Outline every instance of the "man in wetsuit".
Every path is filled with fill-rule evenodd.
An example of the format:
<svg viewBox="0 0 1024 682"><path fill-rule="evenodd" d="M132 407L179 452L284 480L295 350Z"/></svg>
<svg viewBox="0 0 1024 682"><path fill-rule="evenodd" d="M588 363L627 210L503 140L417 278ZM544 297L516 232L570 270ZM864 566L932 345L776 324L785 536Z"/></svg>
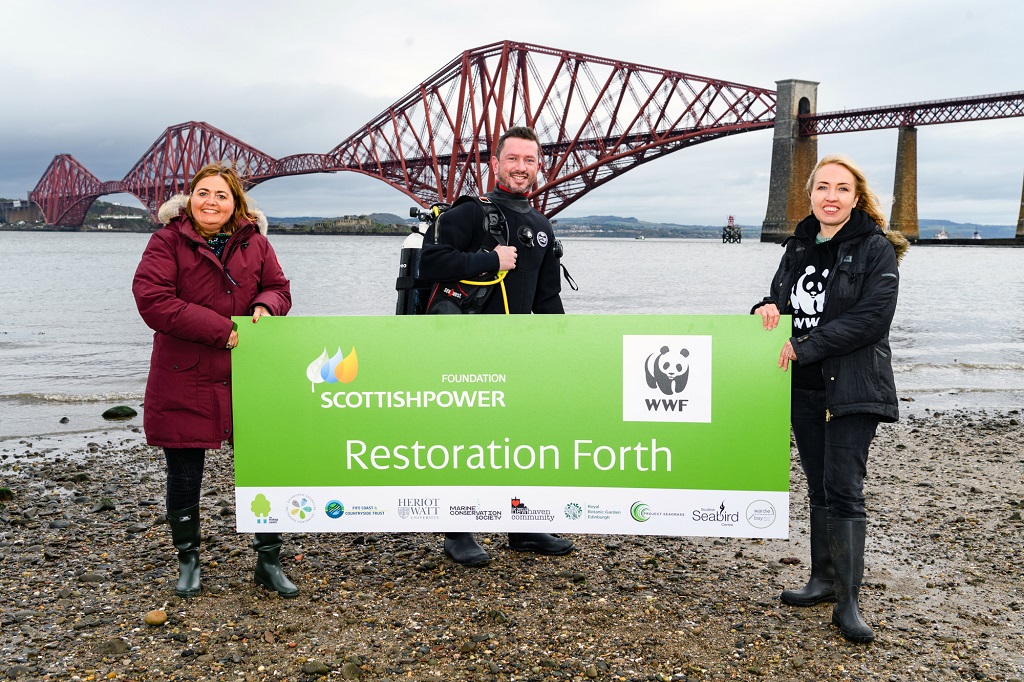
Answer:
<svg viewBox="0 0 1024 682"><path fill-rule="evenodd" d="M485 273L506 272L503 282L507 296L507 312L511 314L563 314L564 310L560 297L560 267L554 251L555 241L550 222L530 205L527 195L535 185L542 158L539 140L532 128L512 127L499 138L496 152L491 158L491 174L498 180L495 189L484 196L500 209L506 223L499 235L492 235L484 227L485 211L478 202L463 202L441 215L425 235L420 264L420 278L436 282L457 282L464 279L477 280ZM508 533L510 549L550 555L568 554L574 547L570 540L545 533ZM444 552L458 563L467 566L483 566L491 559L470 533L445 533ZM496 284L483 309L483 313L502 314L506 312L504 300Z"/></svg>

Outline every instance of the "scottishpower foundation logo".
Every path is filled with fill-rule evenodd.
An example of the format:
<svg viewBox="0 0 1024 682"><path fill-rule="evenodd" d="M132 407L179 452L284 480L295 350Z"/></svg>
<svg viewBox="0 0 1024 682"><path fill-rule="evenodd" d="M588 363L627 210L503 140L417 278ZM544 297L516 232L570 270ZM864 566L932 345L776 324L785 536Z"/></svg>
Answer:
<svg viewBox="0 0 1024 682"><path fill-rule="evenodd" d="M358 373L358 360L356 349L352 348L348 355L343 355L339 346L334 356L328 356L326 346L321 355L307 367L306 376L311 382L311 391L315 391L315 385L321 383L350 383L355 379Z"/></svg>
<svg viewBox="0 0 1024 682"><path fill-rule="evenodd" d="M711 423L712 349L712 337L707 335L623 335L623 389L622 398L623 422L686 422Z"/></svg>

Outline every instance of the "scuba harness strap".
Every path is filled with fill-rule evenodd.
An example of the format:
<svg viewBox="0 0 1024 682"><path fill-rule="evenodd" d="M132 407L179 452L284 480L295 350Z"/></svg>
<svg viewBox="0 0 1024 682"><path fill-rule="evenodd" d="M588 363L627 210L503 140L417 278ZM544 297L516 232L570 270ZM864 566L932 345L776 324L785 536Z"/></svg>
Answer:
<svg viewBox="0 0 1024 682"><path fill-rule="evenodd" d="M501 290L505 315L510 313L507 292L503 281L508 271L498 271L492 278L486 274L482 278L443 282L436 282L428 288L422 288L427 283L418 279L418 248L404 248L399 280L395 288L399 290L398 314L474 314L482 312L495 290L495 284ZM484 236L480 249L492 250L498 245L507 246L511 238L509 225L502 209L486 195L475 196L463 195L452 204L434 204L428 213L414 208L411 216L420 218L421 222L432 223L434 245L439 243L439 235L444 215L451 208L467 202L475 202L483 212L482 229ZM579 288L561 260L564 251L561 242L555 238L551 253L556 259L566 281L574 292ZM533 246L533 234L529 227L522 226L518 237L529 246ZM407 251L410 259L408 268L405 260Z"/></svg>
<svg viewBox="0 0 1024 682"><path fill-rule="evenodd" d="M486 195L474 196L465 195L460 197L452 204L452 208L463 203L474 202L483 210L484 249L489 236L494 242L490 249L497 245L508 246L508 223L499 206L493 202ZM492 280L477 280L461 279L458 283L474 287L491 287L498 284L502 294L504 313L509 315L508 297L503 281L508 271L498 271ZM480 312L493 294L494 289L486 289L475 296L470 295L462 307L471 306L470 310L462 310L462 312ZM453 294L443 283L437 283L431 295L431 304L439 294ZM440 229L444 213L438 215L434 227L434 244L438 243Z"/></svg>

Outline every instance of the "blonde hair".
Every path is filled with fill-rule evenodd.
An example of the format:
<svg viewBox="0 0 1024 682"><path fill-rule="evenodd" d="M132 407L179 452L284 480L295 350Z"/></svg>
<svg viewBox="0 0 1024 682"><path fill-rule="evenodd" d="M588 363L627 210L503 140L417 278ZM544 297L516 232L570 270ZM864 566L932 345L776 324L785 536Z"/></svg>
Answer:
<svg viewBox="0 0 1024 682"><path fill-rule="evenodd" d="M185 210L190 220L195 224L191 203L191 195L198 183L205 178L216 175L222 177L228 185L234 200L234 209L231 218L223 231L229 234L233 234L243 222L255 222L255 217L251 214L241 180L234 168L225 163L215 162L206 165L195 174L189 184L189 197Z"/></svg>
<svg viewBox="0 0 1024 682"><path fill-rule="evenodd" d="M856 208L863 210L876 223L885 230L888 223L883 213L877 196L870 189L865 175L861 169L847 157L837 154L832 154L821 158L812 171L806 182L806 190L809 197L811 194L815 177L819 169L826 165L835 164L845 168L855 177L855 192L858 198Z"/></svg>

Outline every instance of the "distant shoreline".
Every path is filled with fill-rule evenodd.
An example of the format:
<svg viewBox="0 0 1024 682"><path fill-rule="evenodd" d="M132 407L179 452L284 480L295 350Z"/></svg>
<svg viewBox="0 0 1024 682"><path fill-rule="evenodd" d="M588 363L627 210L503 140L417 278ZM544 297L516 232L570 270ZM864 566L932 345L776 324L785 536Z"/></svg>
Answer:
<svg viewBox="0 0 1024 682"><path fill-rule="evenodd" d="M409 235L412 231L411 227L402 228L397 225L392 229L371 232L334 229L305 230L290 228L284 229L269 225L268 233L276 235L326 236L386 236L403 237ZM121 234L132 233L151 234L157 230L131 229L91 229L45 226L11 225L0 225L0 232L75 233L104 234ZM912 244L916 246L966 246L1009 247L1024 248L1024 241L1010 237L1006 238L961 239L920 239ZM613 233L605 232L600 234L580 232L565 233L556 230L556 236L560 238L605 239L635 239L636 232ZM721 239L720 235L702 233L684 234L675 235L651 234L644 236L648 240L673 239L697 239L713 241ZM760 241L760 233L743 234L746 241Z"/></svg>

